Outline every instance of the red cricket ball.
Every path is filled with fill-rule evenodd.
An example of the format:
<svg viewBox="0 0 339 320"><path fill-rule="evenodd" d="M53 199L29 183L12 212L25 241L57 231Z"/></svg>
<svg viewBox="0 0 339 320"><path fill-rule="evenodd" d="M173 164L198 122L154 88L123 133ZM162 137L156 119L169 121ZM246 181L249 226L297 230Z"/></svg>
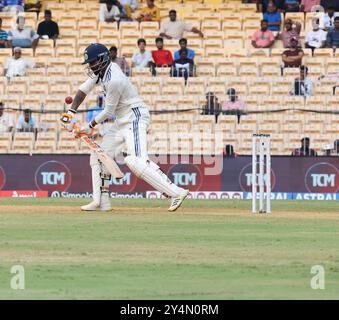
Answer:
<svg viewBox="0 0 339 320"><path fill-rule="evenodd" d="M72 97L69 96L65 98L65 103L67 104L71 104L73 101Z"/></svg>

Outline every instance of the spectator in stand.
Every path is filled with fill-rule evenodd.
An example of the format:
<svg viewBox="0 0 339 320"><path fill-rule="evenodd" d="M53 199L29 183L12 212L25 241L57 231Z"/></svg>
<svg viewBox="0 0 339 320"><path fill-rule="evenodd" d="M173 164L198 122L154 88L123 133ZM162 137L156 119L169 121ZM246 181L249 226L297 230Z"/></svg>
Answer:
<svg viewBox="0 0 339 320"><path fill-rule="evenodd" d="M17 28L13 29L8 32L8 38L9 42L8 43L10 48L16 47L27 48L32 48L34 54L39 40L39 36L33 29L26 27L25 26L25 19L22 15L17 18Z"/></svg>
<svg viewBox="0 0 339 320"><path fill-rule="evenodd" d="M302 0L301 2L300 11L303 12L312 12L312 7L320 5L320 0Z"/></svg>
<svg viewBox="0 0 339 320"><path fill-rule="evenodd" d="M202 106L202 111L201 115L215 115L215 121L217 124L218 117L220 113L221 107L217 97L213 92L209 92L205 94L206 98L206 104Z"/></svg>
<svg viewBox="0 0 339 320"><path fill-rule="evenodd" d="M329 31L327 35L326 44L327 42L327 47L332 48L338 48L339 46L339 16L335 18L334 23L334 29Z"/></svg>
<svg viewBox="0 0 339 320"><path fill-rule="evenodd" d="M272 31L268 30L268 24L267 20L262 20L261 23L261 30L256 31L252 36L251 41L252 39L252 46L255 48L270 48L273 44L275 39L273 34Z"/></svg>
<svg viewBox="0 0 339 320"><path fill-rule="evenodd" d="M291 46L291 38L297 38L298 40L299 45L302 45L299 43L300 41L301 23L297 22L298 21L293 21L290 19L286 19L284 23L285 27L285 30L280 33L277 34L276 39L282 40L284 48L290 48Z"/></svg>
<svg viewBox="0 0 339 320"><path fill-rule="evenodd" d="M1 6L2 10L0 10L0 11L7 12L22 12L24 11L24 7L23 0L2 0L1 2Z"/></svg>
<svg viewBox="0 0 339 320"><path fill-rule="evenodd" d="M233 145L227 144L226 146L225 144L225 149L223 151L223 155L224 157L228 157L232 158L240 156L239 155L239 154L234 152L234 148Z"/></svg>
<svg viewBox="0 0 339 320"><path fill-rule="evenodd" d="M32 62L23 58L22 57L22 52L20 47L16 47L13 49L13 53L14 51L13 57L7 60L4 69L4 76L8 77L8 78L20 76L25 76L26 70L26 68L33 68L39 66L37 65L36 65Z"/></svg>
<svg viewBox="0 0 339 320"><path fill-rule="evenodd" d="M147 21L153 21L160 22L160 9L154 4L154 0L147 0L147 8L144 8L143 10L136 19L138 22Z"/></svg>
<svg viewBox="0 0 339 320"><path fill-rule="evenodd" d="M267 10L268 11L263 14L263 19L267 21L268 23L268 30L273 31L280 31L281 23L281 13L277 11L277 8L275 4L273 3L269 3Z"/></svg>
<svg viewBox="0 0 339 320"><path fill-rule="evenodd" d="M244 111L244 110L246 106L244 102L238 98L236 91L234 88L230 88L229 90L228 88L227 95L229 96L229 100L224 103L222 107L222 113L225 114L236 114L237 116L238 123L240 123L241 112Z"/></svg>
<svg viewBox="0 0 339 320"><path fill-rule="evenodd" d="M298 68L301 66L304 53L302 49L298 47L298 39L296 38L292 38L291 41L291 48L290 48L282 53L282 59L284 63L284 67L291 67Z"/></svg>
<svg viewBox="0 0 339 320"><path fill-rule="evenodd" d="M37 14L38 15L41 9L42 5L41 1L37 0L24 0L24 8L26 12L36 12Z"/></svg>
<svg viewBox="0 0 339 320"><path fill-rule="evenodd" d="M270 0L258 0L256 1L257 5L257 11L260 12L264 13L267 12L268 6L273 3L275 4L279 12L283 12L284 10L284 0L274 0L276 1Z"/></svg>
<svg viewBox="0 0 339 320"><path fill-rule="evenodd" d="M181 21L177 20L177 13L174 9L169 12L169 20L164 22L161 24L160 33L160 37L162 37L168 39L179 39L183 37L185 31L190 32L192 32L198 34L203 38L203 33L195 27L194 27L190 24L183 21Z"/></svg>
<svg viewBox="0 0 339 320"><path fill-rule="evenodd" d="M326 11L325 14L323 14L320 20L320 28L324 30L324 31L328 31L334 29L334 20L338 15L335 11L333 7L329 7Z"/></svg>
<svg viewBox="0 0 339 320"><path fill-rule="evenodd" d="M146 40L144 39L138 39L137 43L139 48L139 52L135 53L132 57L132 68L138 68L138 69L150 67L150 63L152 60L152 55L150 51L146 50Z"/></svg>
<svg viewBox="0 0 339 320"><path fill-rule="evenodd" d="M339 139L338 139L334 141L334 148L332 153L331 154L331 155L335 155L339 156Z"/></svg>
<svg viewBox="0 0 339 320"><path fill-rule="evenodd" d="M132 15L138 7L138 1L136 0L118 0L120 1L116 1L116 5L119 9L120 10L120 14L121 20L128 21L132 20Z"/></svg>
<svg viewBox="0 0 339 320"><path fill-rule="evenodd" d="M305 137L301 139L301 148L294 149L291 155L294 156L317 156L317 152L313 149L310 148L310 139L307 137Z"/></svg>
<svg viewBox="0 0 339 320"><path fill-rule="evenodd" d="M294 95L299 96L303 96L305 97L312 96L313 86L313 85L312 81L308 78L307 79L308 71L308 67L302 65L301 67L300 65L300 77L296 78L294 82L294 87L293 89Z"/></svg>
<svg viewBox="0 0 339 320"><path fill-rule="evenodd" d="M307 48L311 48L314 53L314 49L327 47L326 46L326 39L327 33L323 30L319 28L319 18L314 17L312 21L313 30L308 32L306 36L305 43L305 47Z"/></svg>
<svg viewBox="0 0 339 320"><path fill-rule="evenodd" d="M194 77L195 75L195 69L194 62L192 59L188 58L188 53L186 48L184 48L180 50L180 58L175 60L171 70L171 76L174 77L184 77L185 81L185 85L187 82L188 77Z"/></svg>
<svg viewBox="0 0 339 320"><path fill-rule="evenodd" d="M176 51L175 50L174 56L174 60L176 60L180 58L180 50L183 49L187 49L187 57L190 59L194 60L195 56L195 51L191 49L187 48L187 39L185 38L183 38L179 40L180 49Z"/></svg>
<svg viewBox="0 0 339 320"><path fill-rule="evenodd" d="M156 67L171 67L173 64L173 57L171 51L167 50L164 49L164 45L163 38L159 37L155 39L157 50L152 51L152 57Z"/></svg>
<svg viewBox="0 0 339 320"><path fill-rule="evenodd" d="M54 44L59 35L59 29L58 24L54 21L52 19L52 14L50 10L45 10L44 15L45 20L39 23L37 31L38 34L41 39L53 39Z"/></svg>
<svg viewBox="0 0 339 320"><path fill-rule="evenodd" d="M19 132L34 132L36 135L38 127L34 117L32 116L32 112L30 109L26 109L24 110L23 111L23 115L20 116L18 120L18 122L16 126L16 130Z"/></svg>
<svg viewBox="0 0 339 320"><path fill-rule="evenodd" d="M109 49L111 61L119 65L121 69L127 77L131 75L131 70L129 65L124 57L117 57L117 54L118 50L116 46L113 46Z"/></svg>
<svg viewBox="0 0 339 320"><path fill-rule="evenodd" d="M285 0L284 3L284 8L285 12L299 12L300 10L300 0Z"/></svg>
<svg viewBox="0 0 339 320"><path fill-rule="evenodd" d="M116 5L116 1L114 0L106 0L105 2L100 4L99 15L99 21L101 22L105 22L110 23L115 22L120 20L120 11L118 7Z"/></svg>
<svg viewBox="0 0 339 320"><path fill-rule="evenodd" d="M12 115L9 114L4 112L4 106L2 102L0 102L0 133L12 132L14 125L14 121Z"/></svg>
<svg viewBox="0 0 339 320"><path fill-rule="evenodd" d="M329 8L330 7L331 7L335 10L333 11L339 12L339 4L338 0L321 0L321 3L320 4L325 10Z"/></svg>
<svg viewBox="0 0 339 320"><path fill-rule="evenodd" d="M8 44L8 33L4 30L2 30L2 20L0 17L0 48L6 48Z"/></svg>

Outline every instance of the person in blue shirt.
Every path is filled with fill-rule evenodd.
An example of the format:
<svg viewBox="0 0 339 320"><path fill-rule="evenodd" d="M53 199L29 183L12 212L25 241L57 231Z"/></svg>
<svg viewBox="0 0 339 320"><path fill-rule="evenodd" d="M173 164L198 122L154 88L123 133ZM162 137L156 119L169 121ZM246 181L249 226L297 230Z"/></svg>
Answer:
<svg viewBox="0 0 339 320"><path fill-rule="evenodd" d="M270 3L267 8L267 13L266 11L263 15L263 19L268 21L268 30L273 31L280 31L281 21L281 13L277 11L277 8L275 4L274 3Z"/></svg>
<svg viewBox="0 0 339 320"><path fill-rule="evenodd" d="M194 50L187 48L187 39L183 38L179 40L180 49L175 52L174 55L174 60L176 60L180 59L180 53L181 49L186 49L187 51L187 58L193 60L194 60L195 54Z"/></svg>
<svg viewBox="0 0 339 320"><path fill-rule="evenodd" d="M23 12L24 10L24 5L23 0L2 0L0 6L0 11L9 12L7 11L12 11Z"/></svg>

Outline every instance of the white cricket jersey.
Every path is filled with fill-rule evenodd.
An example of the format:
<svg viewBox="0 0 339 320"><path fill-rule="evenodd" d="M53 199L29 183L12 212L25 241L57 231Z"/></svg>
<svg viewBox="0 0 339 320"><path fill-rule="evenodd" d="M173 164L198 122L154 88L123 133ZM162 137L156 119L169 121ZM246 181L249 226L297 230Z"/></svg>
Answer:
<svg viewBox="0 0 339 320"><path fill-rule="evenodd" d="M108 118L115 115L118 119L123 117L129 113L133 114L132 108L147 108L142 98L138 94L136 89L127 76L123 73L118 65L112 62L111 62L105 72L103 78L98 81L98 77L93 78L89 78L78 88L87 95L96 85L102 85L105 98L105 109L95 117L95 121L100 124Z"/></svg>

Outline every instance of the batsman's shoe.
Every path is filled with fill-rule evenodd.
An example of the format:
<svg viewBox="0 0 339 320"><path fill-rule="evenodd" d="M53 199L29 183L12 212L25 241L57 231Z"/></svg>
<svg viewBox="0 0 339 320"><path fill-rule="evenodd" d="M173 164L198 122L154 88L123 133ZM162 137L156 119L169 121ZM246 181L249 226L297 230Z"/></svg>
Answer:
<svg viewBox="0 0 339 320"><path fill-rule="evenodd" d="M99 205L96 201L92 201L90 204L82 206L81 209L83 211L111 211L112 209L111 204L108 197L101 196L101 202Z"/></svg>
<svg viewBox="0 0 339 320"><path fill-rule="evenodd" d="M172 198L170 207L169 207L168 211L173 212L177 210L181 205L183 201L184 201L187 196L189 192L189 190L184 190L184 192L178 197Z"/></svg>

